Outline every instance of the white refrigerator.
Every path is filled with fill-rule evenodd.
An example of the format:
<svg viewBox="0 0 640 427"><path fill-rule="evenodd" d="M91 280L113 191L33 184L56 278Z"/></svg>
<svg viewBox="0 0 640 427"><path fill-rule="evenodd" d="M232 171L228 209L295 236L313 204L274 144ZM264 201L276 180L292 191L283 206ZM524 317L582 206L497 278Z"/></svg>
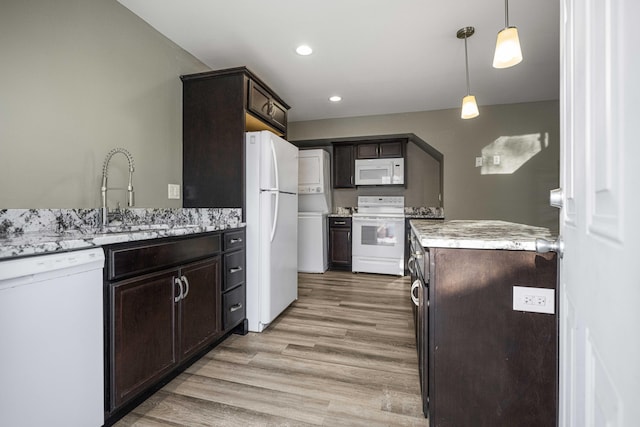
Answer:
<svg viewBox="0 0 640 427"><path fill-rule="evenodd" d="M298 148L269 131L246 132L245 150L246 158L245 170L246 224L247 241L246 252L246 306L249 332L261 332L285 309L297 298L297 262L298 166Z"/></svg>

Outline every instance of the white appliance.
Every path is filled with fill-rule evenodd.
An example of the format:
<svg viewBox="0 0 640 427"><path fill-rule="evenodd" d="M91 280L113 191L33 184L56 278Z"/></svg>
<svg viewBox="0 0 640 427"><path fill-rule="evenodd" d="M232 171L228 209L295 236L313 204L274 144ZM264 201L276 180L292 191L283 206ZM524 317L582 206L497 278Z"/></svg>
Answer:
<svg viewBox="0 0 640 427"><path fill-rule="evenodd" d="M404 196L358 196L358 212L352 215L352 272L365 272L398 275L404 275L405 220L404 213Z"/></svg>
<svg viewBox="0 0 640 427"><path fill-rule="evenodd" d="M393 185L404 184L404 158L380 158L378 159L355 159L355 185Z"/></svg>
<svg viewBox="0 0 640 427"><path fill-rule="evenodd" d="M100 248L0 261L0 340L2 344L0 370L0 426L100 426L104 424L103 281L104 254Z"/></svg>
<svg viewBox="0 0 640 427"><path fill-rule="evenodd" d="M246 258L247 265L246 296L248 327L250 331L261 332L286 308L297 298L297 266L298 148L269 131L246 132L245 196L246 200L246 231L247 235Z"/></svg>
<svg viewBox="0 0 640 427"><path fill-rule="evenodd" d="M313 149L311 150L301 150L299 154L298 189L298 271L309 273L324 273L328 268L328 246L327 217L332 205L331 200L330 168L329 153L322 149Z"/></svg>
<svg viewBox="0 0 640 427"><path fill-rule="evenodd" d="M324 273L328 268L328 249L327 214L315 212L298 212L298 271L309 273Z"/></svg>
<svg viewBox="0 0 640 427"><path fill-rule="evenodd" d="M323 149L299 150L298 189L299 198L298 201L300 212L315 212L330 213L332 205L331 201L330 166L329 153Z"/></svg>

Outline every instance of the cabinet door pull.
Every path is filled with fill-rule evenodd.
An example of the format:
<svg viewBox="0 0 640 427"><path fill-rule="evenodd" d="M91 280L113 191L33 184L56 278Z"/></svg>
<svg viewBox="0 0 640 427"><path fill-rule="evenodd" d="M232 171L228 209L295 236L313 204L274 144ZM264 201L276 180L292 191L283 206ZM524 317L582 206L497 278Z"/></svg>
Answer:
<svg viewBox="0 0 640 427"><path fill-rule="evenodd" d="M346 225L346 221L335 221L334 224L337 225Z"/></svg>
<svg viewBox="0 0 640 427"><path fill-rule="evenodd" d="M232 238L231 240L230 238L230 243L241 243L243 241L242 238Z"/></svg>
<svg viewBox="0 0 640 427"><path fill-rule="evenodd" d="M348 238L347 236L348 241L351 241L351 231L348 232Z"/></svg>
<svg viewBox="0 0 640 427"><path fill-rule="evenodd" d="M180 278L175 278L173 283L179 286L179 292L178 296L174 297L174 302L176 303L180 301L183 297L183 287L182 282Z"/></svg>
<svg viewBox="0 0 640 427"><path fill-rule="evenodd" d="M413 283L410 290L410 295L413 302L416 306L419 306L419 301L417 297L415 296L414 291L414 290L420 286L420 284L421 284L419 279L418 279L413 282Z"/></svg>
<svg viewBox="0 0 640 427"><path fill-rule="evenodd" d="M273 118L274 112L274 103L271 101L269 101L262 107L263 111L266 106L266 111L267 115L271 118Z"/></svg>
<svg viewBox="0 0 640 427"><path fill-rule="evenodd" d="M244 269L240 266L232 268L229 269L229 273L235 273L243 270Z"/></svg>
<svg viewBox="0 0 640 427"><path fill-rule="evenodd" d="M182 295L182 299L185 299L187 296L189 292L189 283L186 277L186 276L183 275L181 278L182 282L183 280L185 284L185 292L183 296Z"/></svg>
<svg viewBox="0 0 640 427"><path fill-rule="evenodd" d="M237 303L229 308L230 313L231 312L234 312L242 308L242 303Z"/></svg>

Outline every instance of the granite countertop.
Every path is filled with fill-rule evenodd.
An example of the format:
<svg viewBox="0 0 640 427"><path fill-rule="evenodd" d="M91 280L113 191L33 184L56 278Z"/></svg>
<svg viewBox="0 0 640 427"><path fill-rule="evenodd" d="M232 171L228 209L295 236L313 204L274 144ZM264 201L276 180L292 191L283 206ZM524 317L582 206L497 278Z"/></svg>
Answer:
<svg viewBox="0 0 640 427"><path fill-rule="evenodd" d="M555 239L548 229L544 228L502 221L490 220L455 220L440 222L412 220L411 225L414 233L418 236L423 247L482 249L521 250L528 251L535 251L535 241L539 238L551 240Z"/></svg>
<svg viewBox="0 0 640 427"><path fill-rule="evenodd" d="M133 213L127 212L129 221L127 224L115 224L104 227L97 225L93 210L60 210L42 209L19 210L0 210L0 222L5 230L0 236L0 261L17 257L92 248L110 244L203 233L246 226L240 221L241 215L240 209L162 210L138 210Z"/></svg>

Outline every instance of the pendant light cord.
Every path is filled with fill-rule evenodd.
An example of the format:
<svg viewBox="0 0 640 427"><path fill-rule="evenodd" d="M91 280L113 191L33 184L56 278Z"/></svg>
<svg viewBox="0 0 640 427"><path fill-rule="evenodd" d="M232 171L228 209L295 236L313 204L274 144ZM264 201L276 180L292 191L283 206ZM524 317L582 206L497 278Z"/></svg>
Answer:
<svg viewBox="0 0 640 427"><path fill-rule="evenodd" d="M468 59L467 44L467 38L466 33L464 38L465 44L465 51L466 79L467 92L467 96L470 95L469 73Z"/></svg>
<svg viewBox="0 0 640 427"><path fill-rule="evenodd" d="M509 27L508 16L508 0L505 0L505 28L507 28Z"/></svg>

